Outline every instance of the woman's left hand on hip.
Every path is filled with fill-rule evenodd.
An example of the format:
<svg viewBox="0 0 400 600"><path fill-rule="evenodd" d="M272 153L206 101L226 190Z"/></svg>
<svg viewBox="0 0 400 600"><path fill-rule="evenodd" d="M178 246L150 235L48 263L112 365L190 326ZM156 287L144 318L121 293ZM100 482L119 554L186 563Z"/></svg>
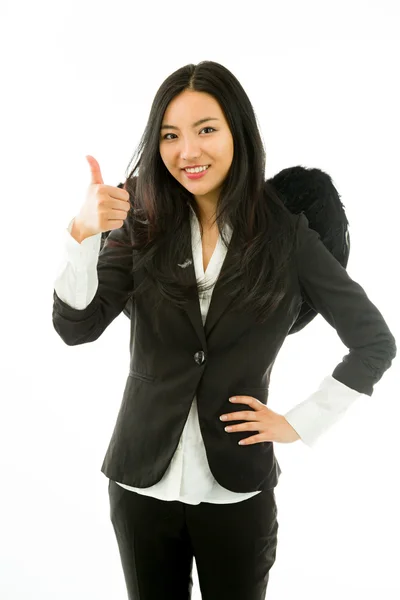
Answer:
<svg viewBox="0 0 400 600"><path fill-rule="evenodd" d="M239 445L248 445L267 441L283 443L291 443L300 439L300 436L288 422L284 416L273 411L260 401L253 397L247 396L236 396L234 400L229 399L234 403L243 404L247 404L254 410L244 411L238 411L222 415L227 419L220 419L225 422L230 421L244 420L248 422L234 425L227 425L230 429L228 433L246 431L257 431L258 434L241 440Z"/></svg>

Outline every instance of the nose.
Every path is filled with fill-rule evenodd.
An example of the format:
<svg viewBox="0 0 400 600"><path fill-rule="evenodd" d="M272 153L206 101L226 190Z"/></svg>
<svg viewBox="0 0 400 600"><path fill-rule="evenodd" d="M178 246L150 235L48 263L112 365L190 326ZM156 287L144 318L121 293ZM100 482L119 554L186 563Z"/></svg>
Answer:
<svg viewBox="0 0 400 600"><path fill-rule="evenodd" d="M201 156L201 152L198 141L187 140L182 143L181 159L185 160L189 160L189 158L192 163L197 157Z"/></svg>

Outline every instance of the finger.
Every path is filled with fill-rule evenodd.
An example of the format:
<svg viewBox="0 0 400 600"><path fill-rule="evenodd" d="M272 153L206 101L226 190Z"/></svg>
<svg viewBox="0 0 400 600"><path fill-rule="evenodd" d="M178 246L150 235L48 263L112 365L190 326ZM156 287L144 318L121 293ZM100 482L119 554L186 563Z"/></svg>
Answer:
<svg viewBox="0 0 400 600"><path fill-rule="evenodd" d="M259 400L253 397L247 396L236 396L228 399L230 400L228 401L238 404L247 404L253 408L257 409L260 405L264 406Z"/></svg>
<svg viewBox="0 0 400 600"><path fill-rule="evenodd" d="M122 210L126 212L127 213L130 209L130 204L129 199L127 200L124 198L117 199L115 196L110 196L111 200L105 200L104 202L105 206L109 206L109 207L114 209L115 210Z"/></svg>
<svg viewBox="0 0 400 600"><path fill-rule="evenodd" d="M247 431L245 430L254 431L254 430L259 431L260 429L260 422L248 422L244 423L235 425L229 425L224 428L228 433L239 431Z"/></svg>
<svg viewBox="0 0 400 600"><path fill-rule="evenodd" d="M238 411L238 412L225 415L221 415L220 419L220 420L224 421L237 420L245 420L254 419L254 411ZM222 419L221 417L223 416L226 418Z"/></svg>
<svg viewBox="0 0 400 600"><path fill-rule="evenodd" d="M272 441L270 440L266 440L263 434L259 434L259 435L248 437L250 438L245 438L239 441L238 444L241 445L251 445L257 443L269 441Z"/></svg>
<svg viewBox="0 0 400 600"><path fill-rule="evenodd" d="M113 210L112 213L110 211L108 220L111 221L123 221L126 219L127 215L126 211L118 210Z"/></svg>
<svg viewBox="0 0 400 600"><path fill-rule="evenodd" d="M128 192L120 188L111 186L104 186L104 189L113 200L121 201L125 204L121 205L127 210L130 205L130 197ZM114 204L116 207L120 205L120 202L118 202Z"/></svg>
<svg viewBox="0 0 400 600"><path fill-rule="evenodd" d="M98 162L93 156L87 154L86 158L89 164L91 173L91 184L104 184L104 183L101 172L99 163Z"/></svg>

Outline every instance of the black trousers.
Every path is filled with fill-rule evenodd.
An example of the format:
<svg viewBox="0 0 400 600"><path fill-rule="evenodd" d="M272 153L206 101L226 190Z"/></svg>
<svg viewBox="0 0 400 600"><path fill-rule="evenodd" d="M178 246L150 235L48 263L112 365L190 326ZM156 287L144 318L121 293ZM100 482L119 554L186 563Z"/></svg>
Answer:
<svg viewBox="0 0 400 600"><path fill-rule="evenodd" d="M144 496L123 488L110 479L109 486L110 516L118 544L129 600L190 600L193 586L192 574L193 556L195 558L202 600L264 600L270 571L276 557L278 524L274 489L266 490L242 502L229 504L201 503L197 505L186 504L179 501L166 501Z"/></svg>

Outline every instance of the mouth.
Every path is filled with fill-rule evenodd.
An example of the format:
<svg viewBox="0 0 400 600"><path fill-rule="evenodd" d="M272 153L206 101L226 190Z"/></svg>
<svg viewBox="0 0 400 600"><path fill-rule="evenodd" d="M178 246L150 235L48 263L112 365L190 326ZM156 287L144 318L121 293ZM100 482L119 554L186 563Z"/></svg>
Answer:
<svg viewBox="0 0 400 600"><path fill-rule="evenodd" d="M186 176L190 179L195 180L193 179L198 179L206 175L206 174L209 170L211 168L209 164L206 169L197 173L188 173L184 168L183 170Z"/></svg>

